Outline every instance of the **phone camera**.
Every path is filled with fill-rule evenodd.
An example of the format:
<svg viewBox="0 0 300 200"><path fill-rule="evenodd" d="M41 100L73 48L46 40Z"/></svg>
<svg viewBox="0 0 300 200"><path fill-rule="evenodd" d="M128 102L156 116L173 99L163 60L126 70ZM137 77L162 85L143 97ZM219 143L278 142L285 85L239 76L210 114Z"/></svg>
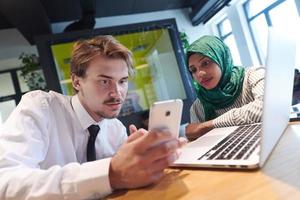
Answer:
<svg viewBox="0 0 300 200"><path fill-rule="evenodd" d="M171 112L170 111L166 111L165 114L165 116L170 116Z"/></svg>

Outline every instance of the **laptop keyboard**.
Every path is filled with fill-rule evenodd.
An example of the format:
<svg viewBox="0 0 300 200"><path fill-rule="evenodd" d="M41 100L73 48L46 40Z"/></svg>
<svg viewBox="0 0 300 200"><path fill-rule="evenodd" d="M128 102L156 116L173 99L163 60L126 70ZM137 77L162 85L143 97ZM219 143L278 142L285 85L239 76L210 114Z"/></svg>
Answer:
<svg viewBox="0 0 300 200"><path fill-rule="evenodd" d="M250 125L240 126L229 135L217 144L210 150L198 159L217 160L225 160L236 159L236 160L249 158L249 157L257 147L259 144L260 138L261 124L252 124Z"/></svg>

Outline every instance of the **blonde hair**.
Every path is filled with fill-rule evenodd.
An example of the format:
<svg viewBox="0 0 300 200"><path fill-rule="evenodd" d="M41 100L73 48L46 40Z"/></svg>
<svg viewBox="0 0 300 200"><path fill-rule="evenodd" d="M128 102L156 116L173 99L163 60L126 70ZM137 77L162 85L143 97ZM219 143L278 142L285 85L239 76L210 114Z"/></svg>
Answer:
<svg viewBox="0 0 300 200"><path fill-rule="evenodd" d="M129 76L134 74L132 58L132 54L129 49L128 49L123 45L116 40L116 39L109 35L105 35L101 36L97 36L91 39L77 41L74 45L71 57L71 73L79 77L84 77L88 66L91 60L92 60L97 56L101 55L106 57L115 59L116 58L123 59L126 63L128 68Z"/></svg>

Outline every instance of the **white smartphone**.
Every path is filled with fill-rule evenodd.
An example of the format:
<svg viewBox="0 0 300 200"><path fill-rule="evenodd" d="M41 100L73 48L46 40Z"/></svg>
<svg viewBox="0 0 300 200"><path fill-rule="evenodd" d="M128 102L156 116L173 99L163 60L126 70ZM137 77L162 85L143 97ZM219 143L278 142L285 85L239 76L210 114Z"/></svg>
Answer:
<svg viewBox="0 0 300 200"><path fill-rule="evenodd" d="M150 131L154 129L160 129L165 128L167 129L177 138L179 134L179 130L181 121L183 105L183 103L181 99L175 99L173 100L161 101L153 103L153 104L150 109L149 120L149 126L148 130Z"/></svg>

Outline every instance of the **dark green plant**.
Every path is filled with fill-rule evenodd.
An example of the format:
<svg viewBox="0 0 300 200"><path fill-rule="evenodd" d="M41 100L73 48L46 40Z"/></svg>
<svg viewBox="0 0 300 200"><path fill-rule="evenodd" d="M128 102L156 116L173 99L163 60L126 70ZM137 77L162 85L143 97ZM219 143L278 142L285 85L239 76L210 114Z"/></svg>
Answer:
<svg viewBox="0 0 300 200"><path fill-rule="evenodd" d="M21 65L22 69L21 70L21 76L25 77L27 74L36 70L39 69L39 65L40 66L38 57L34 54L27 54L23 53L19 56L19 60L20 59L22 64Z"/></svg>
<svg viewBox="0 0 300 200"><path fill-rule="evenodd" d="M34 54L30 54L22 53L19 58L21 61L21 74L20 74L24 79L30 90L34 90L38 89L45 90L46 86L45 80L43 74L43 73L38 71L40 68L39 57Z"/></svg>
<svg viewBox="0 0 300 200"><path fill-rule="evenodd" d="M186 54L187 49L189 46L188 35L187 37L186 33L182 32L181 31L179 35L180 37L180 41L181 39L183 49L185 54Z"/></svg>

